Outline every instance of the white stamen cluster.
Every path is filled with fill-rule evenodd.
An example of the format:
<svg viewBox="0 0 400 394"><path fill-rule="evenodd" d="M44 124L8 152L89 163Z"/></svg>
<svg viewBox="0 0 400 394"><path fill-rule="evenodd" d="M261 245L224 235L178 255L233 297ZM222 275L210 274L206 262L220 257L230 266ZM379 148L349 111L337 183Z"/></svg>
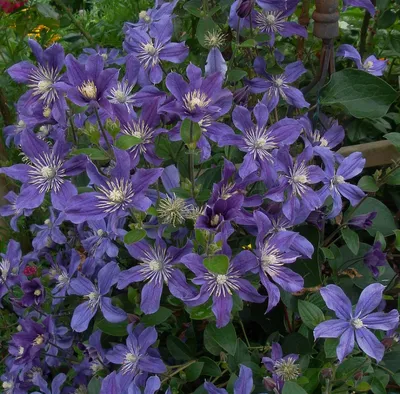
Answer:
<svg viewBox="0 0 400 394"><path fill-rule="evenodd" d="M132 200L134 193L132 184L130 180L120 179L115 179L106 182L106 185L99 186L99 191L101 194L97 196L99 200L97 206L102 209L108 213L112 213L116 211L121 208L125 210Z"/></svg>
<svg viewBox="0 0 400 394"><path fill-rule="evenodd" d="M300 198L304 194L307 188L307 185L309 181L308 176L308 170L306 165L303 161L300 164L296 163L290 171L288 178L293 190L293 194Z"/></svg>
<svg viewBox="0 0 400 394"><path fill-rule="evenodd" d="M37 187L41 193L46 192L51 190L58 192L61 186L64 182L63 177L65 170L61 168L64 163L62 159L52 153L45 153L32 160L29 164L30 168L28 171L30 178L29 182Z"/></svg>
<svg viewBox="0 0 400 394"><path fill-rule="evenodd" d="M48 105L55 101L58 97L58 94L56 90L52 85L58 81L58 72L55 68L50 68L40 65L34 70L33 70L29 77L29 81L28 85L33 91L33 96L40 96L39 98L44 101L45 105Z"/></svg>
<svg viewBox="0 0 400 394"><path fill-rule="evenodd" d="M173 271L173 267L171 266L172 260L166 249L159 247L155 247L144 253L145 255L142 261L141 265L142 267L141 272L144 276L146 280L153 281L159 284L164 283L168 284L168 282L171 276L171 272Z"/></svg>
<svg viewBox="0 0 400 394"><path fill-rule="evenodd" d="M44 342L44 335L41 334L39 335L34 339L32 344L35 346L39 346L43 344Z"/></svg>
<svg viewBox="0 0 400 394"><path fill-rule="evenodd" d="M183 97L184 106L188 112L192 112L196 110L198 108L202 109L207 107L211 102L211 100L205 93L200 91L199 89L195 89L185 94L184 99Z"/></svg>
<svg viewBox="0 0 400 394"><path fill-rule="evenodd" d="M282 17L283 11L263 11L261 12L257 12L255 18L255 23L259 28L261 32L271 33L275 33L279 31L284 26L283 23L286 20Z"/></svg>
<svg viewBox="0 0 400 394"><path fill-rule="evenodd" d="M84 298L88 300L88 305L91 310L95 310L98 306L100 302L100 293L96 290L84 296Z"/></svg>
<svg viewBox="0 0 400 394"><path fill-rule="evenodd" d="M133 373L136 371L138 362L141 355L137 355L129 352L125 356L122 367L121 366L121 371L123 375L127 373Z"/></svg>
<svg viewBox="0 0 400 394"><path fill-rule="evenodd" d="M110 89L108 97L109 101L113 104L125 104L128 110L131 110L130 106L134 101L134 95L132 92L134 86L129 84L128 81L125 80L117 83L117 86Z"/></svg>
<svg viewBox="0 0 400 394"><path fill-rule="evenodd" d="M132 150L139 149L141 153L145 153L147 149L145 145L151 143L153 136L155 130L150 127L146 122L142 120L133 121L128 124L121 129L121 132L127 135L133 136L142 140L141 144L136 145L131 148Z"/></svg>
<svg viewBox="0 0 400 394"><path fill-rule="evenodd" d="M78 90L86 99L93 100L97 98L97 88L94 82L92 81L86 81L82 83L82 84L79 88L78 86Z"/></svg>
<svg viewBox="0 0 400 394"><path fill-rule="evenodd" d="M316 130L311 134L311 138L312 138L314 142L319 143L319 145L323 147L327 147L329 143L328 142L323 136L321 136L320 132L317 130Z"/></svg>
<svg viewBox="0 0 400 394"><path fill-rule="evenodd" d="M355 329L359 329L364 327L363 321L359 318L355 318L351 320L351 324Z"/></svg>
<svg viewBox="0 0 400 394"><path fill-rule="evenodd" d="M272 160L272 156L270 152L278 147L274 137L270 135L270 133L266 127L260 127L257 126L245 131L244 140L248 152L252 154L254 160L257 158L271 162Z"/></svg>
<svg viewBox="0 0 400 394"><path fill-rule="evenodd" d="M137 57L144 69L146 69L150 67L153 67L159 63L159 54L163 47L161 44L159 44L155 46L153 42L149 41L149 42L141 44L141 48L140 52Z"/></svg>
<svg viewBox="0 0 400 394"><path fill-rule="evenodd" d="M225 42L225 34L224 34L217 30L212 30L214 31L209 31L205 33L204 41L205 45L210 48L214 47L219 48L223 46Z"/></svg>
<svg viewBox="0 0 400 394"><path fill-rule="evenodd" d="M225 297L228 295L232 295L234 291L239 290L239 284L237 280L240 278L239 272L228 270L227 274L219 274L208 272L204 275L204 278L207 282L207 290L210 294L218 297L222 296Z"/></svg>
<svg viewBox="0 0 400 394"><path fill-rule="evenodd" d="M189 218L191 214L191 206L186 203L184 199L177 197L174 194L172 197L168 196L160 200L159 205L157 210L158 216L161 222L165 224L170 224L175 227L183 223L184 223L185 219Z"/></svg>
<svg viewBox="0 0 400 394"><path fill-rule="evenodd" d="M294 380L300 375L300 369L298 365L296 363L295 365L296 361L293 357L289 357L286 359L282 359L275 362L274 367L274 371L276 375L277 375L285 381Z"/></svg>
<svg viewBox="0 0 400 394"><path fill-rule="evenodd" d="M1 279L4 283L5 282L8 276L10 270L11 264L10 260L6 258L5 258L0 261L0 267Z"/></svg>

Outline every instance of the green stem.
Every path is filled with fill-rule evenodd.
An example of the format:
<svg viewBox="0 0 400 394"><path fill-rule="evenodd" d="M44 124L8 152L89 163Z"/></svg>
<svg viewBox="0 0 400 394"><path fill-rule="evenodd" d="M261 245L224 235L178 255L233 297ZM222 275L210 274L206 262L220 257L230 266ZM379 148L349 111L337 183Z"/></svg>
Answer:
<svg viewBox="0 0 400 394"><path fill-rule="evenodd" d="M169 379L185 369L194 363L198 361L196 360L192 360L184 364L179 368L177 369L172 373L164 379L162 380L161 385L168 381Z"/></svg>
<svg viewBox="0 0 400 394"><path fill-rule="evenodd" d="M103 126L98 112L97 108L94 109L98 124L103 137L105 140L108 149L109 155L113 156L113 152L112 147L108 139L108 137L106 131Z"/></svg>
<svg viewBox="0 0 400 394"><path fill-rule="evenodd" d="M190 125L190 132L189 161L189 171L191 186L191 193L193 198L195 198L195 186L194 167L194 151L192 147L193 141L193 122L191 122Z"/></svg>
<svg viewBox="0 0 400 394"><path fill-rule="evenodd" d="M243 324L241 320L239 320L239 323L242 329L245 339L247 346L250 347L250 343L248 338Z"/></svg>

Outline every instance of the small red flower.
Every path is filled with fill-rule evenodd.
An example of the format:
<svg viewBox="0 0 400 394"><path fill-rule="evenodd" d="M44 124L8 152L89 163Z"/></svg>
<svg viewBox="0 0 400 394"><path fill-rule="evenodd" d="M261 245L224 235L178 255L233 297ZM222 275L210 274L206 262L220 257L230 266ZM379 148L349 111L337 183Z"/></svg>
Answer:
<svg viewBox="0 0 400 394"><path fill-rule="evenodd" d="M0 0L0 8L6 13L10 13L24 6L24 4L28 1L26 0L19 1L11 0Z"/></svg>
<svg viewBox="0 0 400 394"><path fill-rule="evenodd" d="M24 275L29 276L35 275L37 272L37 268L34 266L26 266L24 270L23 271Z"/></svg>

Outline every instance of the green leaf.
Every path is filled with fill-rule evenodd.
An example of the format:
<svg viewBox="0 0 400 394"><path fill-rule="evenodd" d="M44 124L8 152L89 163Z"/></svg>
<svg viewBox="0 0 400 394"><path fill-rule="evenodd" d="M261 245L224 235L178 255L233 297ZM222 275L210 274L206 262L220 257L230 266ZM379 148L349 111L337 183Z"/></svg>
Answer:
<svg viewBox="0 0 400 394"><path fill-rule="evenodd" d="M397 17L396 13L392 10L391 9L387 9L379 18L377 24L378 28L382 29L386 29L393 25L396 21Z"/></svg>
<svg viewBox="0 0 400 394"><path fill-rule="evenodd" d="M194 123L189 119L187 118L182 121L180 130L180 134L182 139L185 143L187 145L196 143L200 138L202 133L201 128L198 123Z"/></svg>
<svg viewBox="0 0 400 394"><path fill-rule="evenodd" d="M249 39L240 44L240 47L248 48L252 48L257 46L257 42L253 39Z"/></svg>
<svg viewBox="0 0 400 394"><path fill-rule="evenodd" d="M58 19L59 17L59 15L51 5L47 4L37 4L37 9L40 14L47 18L54 19Z"/></svg>
<svg viewBox="0 0 400 394"><path fill-rule="evenodd" d="M394 381L395 381L397 385L400 385L400 373L397 373L392 376L392 377Z"/></svg>
<svg viewBox="0 0 400 394"><path fill-rule="evenodd" d="M357 118L380 118L386 114L390 106L397 99L397 93L391 86L381 79L363 71L348 68L333 74L329 83L325 85L321 92L321 105L332 105L336 104L344 106L350 114Z"/></svg>
<svg viewBox="0 0 400 394"><path fill-rule="evenodd" d="M387 178L386 183L389 185L397 186L400 185L400 168L398 168L390 174Z"/></svg>
<svg viewBox="0 0 400 394"><path fill-rule="evenodd" d="M400 371L400 350L395 350L397 351L386 352L385 356L384 356L383 360L385 367L395 373Z"/></svg>
<svg viewBox="0 0 400 394"><path fill-rule="evenodd" d="M73 156L81 154L87 155L90 159L95 160L108 160L109 158L104 151L101 150L96 148L80 148L82 149L77 149L72 152Z"/></svg>
<svg viewBox="0 0 400 394"><path fill-rule="evenodd" d="M125 150L129 149L134 146L140 144L142 141L142 139L140 138L128 135L122 135L116 142L116 147L120 149Z"/></svg>
<svg viewBox="0 0 400 394"><path fill-rule="evenodd" d="M356 387L355 387L357 392L368 392L371 388L370 384L368 382L364 381L358 383Z"/></svg>
<svg viewBox="0 0 400 394"><path fill-rule="evenodd" d="M194 320L205 320L211 318L213 315L211 302L207 302L207 303L194 307L186 307L186 309L190 315L190 318Z"/></svg>
<svg viewBox="0 0 400 394"><path fill-rule="evenodd" d="M217 377L221 375L221 371L220 368L216 362L211 359L207 357L200 357L198 361L204 363L204 368L203 366L202 374L206 376Z"/></svg>
<svg viewBox="0 0 400 394"><path fill-rule="evenodd" d="M282 394L307 394L305 390L300 386L296 383L291 381L286 381L283 387Z"/></svg>
<svg viewBox="0 0 400 394"><path fill-rule="evenodd" d="M192 350L184 343L178 338L174 336L171 335L167 337L167 339L166 344L169 352L175 359L176 360L188 361L193 359L194 357Z"/></svg>
<svg viewBox="0 0 400 394"><path fill-rule="evenodd" d="M335 338L326 338L324 344L324 350L326 358L335 358L337 357L336 350L338 346L339 342L339 340Z"/></svg>
<svg viewBox="0 0 400 394"><path fill-rule="evenodd" d="M375 235L374 243L375 242L380 242L382 246L383 251L386 247L386 241L384 236L378 231L377 231Z"/></svg>
<svg viewBox="0 0 400 394"><path fill-rule="evenodd" d="M321 247L320 250L321 250L323 254L325 259L329 260L333 260L335 258L334 254L329 248Z"/></svg>
<svg viewBox="0 0 400 394"><path fill-rule="evenodd" d="M199 18L203 16L204 16L204 12L201 10L202 6L202 1L200 0L190 0L183 5L183 8L189 13Z"/></svg>
<svg viewBox="0 0 400 394"><path fill-rule="evenodd" d="M395 246L398 251L400 251L400 230L395 230L394 232L396 236L395 241Z"/></svg>
<svg viewBox="0 0 400 394"><path fill-rule="evenodd" d="M101 382L99 378L95 377L93 377L90 381L87 387L87 390L88 394L99 394L100 392L101 386Z"/></svg>
<svg viewBox="0 0 400 394"><path fill-rule="evenodd" d="M348 247L355 255L358 253L359 247L359 238L358 234L354 231L347 227L345 227L341 229L341 234L344 241Z"/></svg>
<svg viewBox="0 0 400 394"><path fill-rule="evenodd" d="M125 234L124 239L124 243L129 245L137 242L143 239L146 235L146 231L142 229L134 229Z"/></svg>
<svg viewBox="0 0 400 394"><path fill-rule="evenodd" d="M206 17L200 19L197 25L196 34L196 36L201 46L207 48L206 42L205 41L206 33L209 32L218 31L219 29L217 25L213 20L211 17Z"/></svg>
<svg viewBox="0 0 400 394"><path fill-rule="evenodd" d="M204 366L204 362L195 362L185 369L186 380L189 382L192 382L199 378L199 377L201 374Z"/></svg>
<svg viewBox="0 0 400 394"><path fill-rule="evenodd" d="M375 236L376 232L379 231L385 236L392 235L394 230L396 229L396 225L392 214L388 208L380 201L374 198L369 197L353 212L353 217L358 215L365 214L375 211L377 215L373 222L372 226L367 230L370 235Z"/></svg>
<svg viewBox="0 0 400 394"><path fill-rule="evenodd" d="M346 360L342 363L339 366L337 370L335 375L338 380L346 380L353 377L356 372L366 369L368 367L370 362L367 359L363 357L354 357Z"/></svg>
<svg viewBox="0 0 400 394"><path fill-rule="evenodd" d="M167 320L172 314L172 311L169 309L161 306L158 311L152 314L146 315L142 317L141 322L148 326L155 326L160 324Z"/></svg>
<svg viewBox="0 0 400 394"><path fill-rule="evenodd" d="M208 337L215 341L217 344L229 354L233 356L236 350L237 338L235 329L232 323L230 323L224 327L218 329L214 323L209 323L206 328L204 334L204 338Z"/></svg>
<svg viewBox="0 0 400 394"><path fill-rule="evenodd" d="M224 255L215 255L215 256L203 259L203 265L211 272L218 274L226 274L228 269L229 264L229 260L228 256Z"/></svg>
<svg viewBox="0 0 400 394"><path fill-rule="evenodd" d="M118 323L113 323L109 322L103 318L95 322L95 327L99 329L103 332L109 335L117 337L123 337L128 335L127 331L128 321L126 320L122 322Z"/></svg>
<svg viewBox="0 0 400 394"><path fill-rule="evenodd" d="M298 300L298 307L300 316L303 322L308 328L313 329L320 323L325 320L324 315L320 308L308 301Z"/></svg>
<svg viewBox="0 0 400 394"><path fill-rule="evenodd" d="M388 139L396 148L396 149L400 150L400 132L391 132L393 133L389 133L385 135L384 134L384 138Z"/></svg>
<svg viewBox="0 0 400 394"><path fill-rule="evenodd" d="M230 70L227 74L227 78L229 82L237 82L239 81L247 75L247 73L245 70L237 69L232 69L234 70Z"/></svg>
<svg viewBox="0 0 400 394"><path fill-rule="evenodd" d="M358 188L359 186L363 191L370 192L375 192L379 190L379 188L376 183L375 179L371 176L364 176L359 180L358 184Z"/></svg>
<svg viewBox="0 0 400 394"><path fill-rule="evenodd" d="M371 391L375 394L386 394L387 392L384 385L382 383L378 378L374 377L373 377L370 383L371 387Z"/></svg>

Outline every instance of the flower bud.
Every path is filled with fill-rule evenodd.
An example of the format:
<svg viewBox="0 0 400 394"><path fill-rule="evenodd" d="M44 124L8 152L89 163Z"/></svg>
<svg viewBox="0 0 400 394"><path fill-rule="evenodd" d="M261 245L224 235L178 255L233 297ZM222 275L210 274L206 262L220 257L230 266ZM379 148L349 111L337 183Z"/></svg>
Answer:
<svg viewBox="0 0 400 394"><path fill-rule="evenodd" d="M322 369L320 373L321 373L321 376L325 379L331 379L333 376L333 372L331 368L326 368Z"/></svg>
<svg viewBox="0 0 400 394"><path fill-rule="evenodd" d="M254 7L254 1L252 0L241 0L236 10L236 14L241 18L245 18L245 17L249 16L252 11Z"/></svg>
<svg viewBox="0 0 400 394"><path fill-rule="evenodd" d="M264 377L263 380L263 384L266 390L271 391L275 389L276 388L276 384L274 380L270 377Z"/></svg>

